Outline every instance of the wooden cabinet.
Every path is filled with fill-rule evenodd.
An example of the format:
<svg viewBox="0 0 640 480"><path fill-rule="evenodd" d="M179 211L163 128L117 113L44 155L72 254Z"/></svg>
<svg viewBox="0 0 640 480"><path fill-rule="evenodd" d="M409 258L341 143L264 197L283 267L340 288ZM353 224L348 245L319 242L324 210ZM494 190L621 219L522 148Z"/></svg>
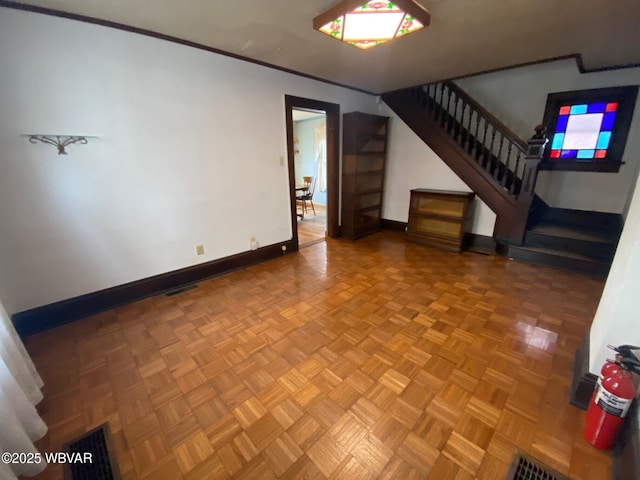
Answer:
<svg viewBox="0 0 640 480"><path fill-rule="evenodd" d="M387 148L387 139L388 117L356 112L343 114L342 201L341 228L342 236L353 240L375 232L381 230L381 217L385 168Z"/></svg>
<svg viewBox="0 0 640 480"><path fill-rule="evenodd" d="M474 197L474 192L461 192L414 189L411 193L407 234L407 240L451 251L460 252L463 248L464 233L469 230L471 217L469 208Z"/></svg>

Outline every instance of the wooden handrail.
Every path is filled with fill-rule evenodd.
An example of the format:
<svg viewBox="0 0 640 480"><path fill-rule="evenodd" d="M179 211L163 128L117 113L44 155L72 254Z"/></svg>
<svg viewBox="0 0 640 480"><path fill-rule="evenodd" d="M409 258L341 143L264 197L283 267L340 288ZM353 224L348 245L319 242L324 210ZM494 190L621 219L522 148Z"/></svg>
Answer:
<svg viewBox="0 0 640 480"><path fill-rule="evenodd" d="M526 152L527 148L527 143L523 140L509 128L505 125L484 107L452 81L448 80L442 83L475 110L491 124L506 138L518 147L521 151Z"/></svg>

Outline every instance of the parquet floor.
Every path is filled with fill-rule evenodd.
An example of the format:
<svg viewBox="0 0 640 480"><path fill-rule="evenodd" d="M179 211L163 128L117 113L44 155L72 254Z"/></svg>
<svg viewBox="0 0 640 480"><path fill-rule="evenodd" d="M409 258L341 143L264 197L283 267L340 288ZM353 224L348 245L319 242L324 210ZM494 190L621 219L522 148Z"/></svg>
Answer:
<svg viewBox="0 0 640 480"><path fill-rule="evenodd" d="M310 206L308 206L308 210L303 220L298 219L297 223L299 240L299 247L303 247L314 244L325 239L325 234L327 227L327 220L326 207L322 205L315 205L316 214L314 215Z"/></svg>
<svg viewBox="0 0 640 480"><path fill-rule="evenodd" d="M593 316L604 284L589 277L473 253L453 254L406 242L400 233L383 232L358 241L328 240L285 257L199 283L199 288L170 297L157 296L27 338L27 346L46 384L40 409L51 430L39 445L44 450L59 451L61 444L106 421L110 422L124 479L356 479L501 480L515 451L520 449L578 480L602 480L610 477L610 456L591 447L581 438L583 412L567 404L574 354ZM52 465L36 479L61 479L60 468Z"/></svg>

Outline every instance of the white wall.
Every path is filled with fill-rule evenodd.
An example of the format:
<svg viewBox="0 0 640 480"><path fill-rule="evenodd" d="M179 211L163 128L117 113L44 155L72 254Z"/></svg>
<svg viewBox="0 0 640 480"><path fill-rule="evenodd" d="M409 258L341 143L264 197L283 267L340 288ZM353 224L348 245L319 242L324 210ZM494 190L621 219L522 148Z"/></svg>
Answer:
<svg viewBox="0 0 640 480"><path fill-rule="evenodd" d="M455 82L522 138L526 140L534 133L533 128L542 121L548 93L565 91L640 84L640 68L581 74L574 60L563 60L460 79ZM549 205L555 207L616 213L626 213L640 165L640 105L637 105L623 159L626 164L622 166L619 173L553 172L544 171L540 173L536 191Z"/></svg>
<svg viewBox="0 0 640 480"><path fill-rule="evenodd" d="M626 344L640 345L640 312L638 296L640 283L640 179L637 180L633 197L625 224L597 311L590 330L590 356L589 369L591 373L598 374L602 365L607 358L612 358L612 351L607 348L607 344L617 345Z"/></svg>
<svg viewBox="0 0 640 480"><path fill-rule="evenodd" d="M383 205L383 218L404 222L408 221L410 190L416 188L423 188L441 190L455 190L468 192L472 190L411 130L384 102L380 107L380 114L390 116L390 122L387 167L385 181L385 195ZM476 197L474 205L472 232L479 235L492 236L495 223L496 215L486 204Z"/></svg>
<svg viewBox="0 0 640 480"><path fill-rule="evenodd" d="M341 111L377 112L375 97L180 45L94 25L8 9L0 8L0 251L0 295L11 313L249 250L249 238L255 236L262 247L292 238L287 165L281 166L278 158L286 155L284 94L288 94L341 104ZM53 146L29 143L22 133L99 135L87 145L68 147L68 156L58 156ZM196 256L196 244L204 244L205 256Z"/></svg>

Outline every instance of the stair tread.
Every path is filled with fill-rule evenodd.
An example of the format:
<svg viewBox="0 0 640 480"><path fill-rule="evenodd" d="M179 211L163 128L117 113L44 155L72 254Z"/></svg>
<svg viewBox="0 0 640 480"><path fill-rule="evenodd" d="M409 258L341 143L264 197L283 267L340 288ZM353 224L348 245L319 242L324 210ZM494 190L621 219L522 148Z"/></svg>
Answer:
<svg viewBox="0 0 640 480"><path fill-rule="evenodd" d="M558 237L605 243L611 243L616 244L618 240L617 232L613 232L606 230L592 228L587 226L563 225L552 223L543 223L530 228L528 232Z"/></svg>
<svg viewBox="0 0 640 480"><path fill-rule="evenodd" d="M511 246L510 249L518 249L530 251L555 256L561 257L572 258L578 260L582 260L595 263L606 264L610 264L610 263L597 258L573 252L566 251L543 247L537 247L524 245L522 246Z"/></svg>

